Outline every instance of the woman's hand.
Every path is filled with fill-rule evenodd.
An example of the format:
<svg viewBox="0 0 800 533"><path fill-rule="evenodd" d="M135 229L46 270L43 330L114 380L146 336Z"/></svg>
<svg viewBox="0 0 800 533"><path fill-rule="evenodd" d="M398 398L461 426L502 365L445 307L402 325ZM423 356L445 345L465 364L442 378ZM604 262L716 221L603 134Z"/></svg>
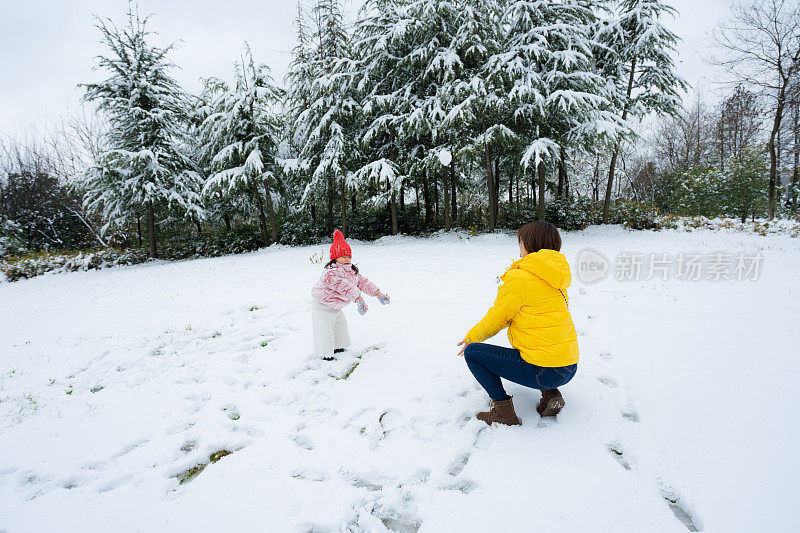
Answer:
<svg viewBox="0 0 800 533"><path fill-rule="evenodd" d="M464 352L466 348L469 343L465 340L467 339L461 341L456 345L459 346L463 346L460 350L457 355L460 356L464 356Z"/></svg>
<svg viewBox="0 0 800 533"><path fill-rule="evenodd" d="M376 296L381 304L383 305L387 305L390 303L390 299L388 295L384 294L379 291Z"/></svg>

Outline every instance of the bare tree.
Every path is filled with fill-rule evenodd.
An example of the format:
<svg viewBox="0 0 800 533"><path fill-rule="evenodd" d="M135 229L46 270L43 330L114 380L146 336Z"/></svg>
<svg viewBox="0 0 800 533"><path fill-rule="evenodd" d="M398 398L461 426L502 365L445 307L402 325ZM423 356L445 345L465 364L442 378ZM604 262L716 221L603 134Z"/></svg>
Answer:
<svg viewBox="0 0 800 533"><path fill-rule="evenodd" d="M758 100L758 96L753 92L746 89L741 85L737 85L732 94L719 105L717 122L714 128L714 137L720 163L720 168L724 170L725 160L731 157L735 158L740 156L745 148L755 143L761 130L761 120L762 112Z"/></svg>
<svg viewBox="0 0 800 533"><path fill-rule="evenodd" d="M672 116L663 117L656 125L655 133L651 138L652 147L655 158L668 172L681 172L692 166L706 164L712 161L714 149L711 138L716 134L711 112L698 92L695 102L691 106Z"/></svg>
<svg viewBox="0 0 800 533"><path fill-rule="evenodd" d="M769 101L769 109L773 118L768 143L770 161L769 176L769 198L768 215L771 220L775 213L775 187L777 180L777 152L776 139L779 132L788 98L788 90L797 76L800 65L800 4L795 0L752 0L735 4L729 21L720 25L714 30L713 39L719 53L709 61L726 69L733 83L743 83L760 90Z"/></svg>

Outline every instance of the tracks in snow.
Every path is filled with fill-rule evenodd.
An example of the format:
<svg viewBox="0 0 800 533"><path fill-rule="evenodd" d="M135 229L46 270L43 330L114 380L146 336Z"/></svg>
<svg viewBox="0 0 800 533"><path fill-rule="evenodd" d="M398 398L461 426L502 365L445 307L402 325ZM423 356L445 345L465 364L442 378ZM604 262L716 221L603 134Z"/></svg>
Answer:
<svg viewBox="0 0 800 533"><path fill-rule="evenodd" d="M632 399L614 375L614 356L611 351L603 349L596 354L594 360L583 366L587 371L595 373L595 379L602 387L602 391L598 396L598 402L603 402L606 397L610 396L616 407L621 419L627 424L638 424L641 419ZM701 531L700 522L692 510L681 500L681 496L672 488L670 484L657 475L654 480L665 503L678 521L685 526L688 531L694 532ZM632 453L627 450L621 437L604 444L610 456L624 470L634 473L638 471L638 464ZM580 335L585 338L590 335L590 330L596 327L604 327L597 323L598 316L594 314L586 315L586 324L587 330L581 330ZM578 291L582 294L587 294L590 289L582 286ZM632 429L629 425L616 432L623 433Z"/></svg>

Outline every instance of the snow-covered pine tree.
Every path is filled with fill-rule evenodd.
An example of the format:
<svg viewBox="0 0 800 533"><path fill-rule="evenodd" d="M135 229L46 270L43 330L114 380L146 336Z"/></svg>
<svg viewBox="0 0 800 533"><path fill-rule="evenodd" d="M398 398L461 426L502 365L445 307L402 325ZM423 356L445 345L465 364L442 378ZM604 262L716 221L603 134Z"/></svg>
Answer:
<svg viewBox="0 0 800 533"><path fill-rule="evenodd" d="M287 158L292 160L286 173L290 187L297 190L302 195L311 178L310 169L299 164L299 155L305 143L299 129L295 127L298 123L300 115L309 108L312 96L312 87L316 77L315 73L314 48L312 43L307 12L302 2L297 1L297 15L294 22L297 40L295 46L292 50L292 58L285 79L287 89L284 108L286 116L286 139ZM316 204L312 201L308 201L307 206L310 210L312 224L316 224L317 218Z"/></svg>
<svg viewBox="0 0 800 533"><path fill-rule="evenodd" d="M79 185L84 195L84 203L88 210L100 213L106 222L102 230L126 224L137 209L143 206L146 210L151 257L157 257L155 226L157 213L171 211L190 220L201 220L204 216L200 194L201 178L185 151L186 97L176 81L168 73L174 65L166 58L173 46L162 48L149 44L151 34L146 27L148 20L129 10L127 27L119 29L109 20L98 20L97 26L110 53L99 57L97 68L108 71L110 76L103 81L84 85L86 100L97 104L98 109L107 115L109 126L107 143L110 148L81 176Z"/></svg>
<svg viewBox="0 0 800 533"><path fill-rule="evenodd" d="M346 232L348 190L347 181L358 157L358 145L354 131L359 102L350 93L350 74L343 70L342 64L348 57L348 33L344 24L340 0L316 0L313 10L315 25L313 37L314 50L311 70L315 76L308 95L308 106L297 116L294 126L302 147L299 159L299 169L308 169L309 177L300 203L312 202L324 194L327 198L327 220L328 230L333 230L333 208L336 185L338 181L341 204L341 229Z"/></svg>
<svg viewBox="0 0 800 533"><path fill-rule="evenodd" d="M504 38L502 18L506 2L499 0L464 0L456 6L457 22L451 47L460 60L460 71L442 84L443 103L447 111L443 124L451 133L451 138L460 139L460 153L472 155L486 171L488 202L487 216L489 231L494 231L499 211L499 169L501 154L519 142L519 135L511 128L514 120L509 98L512 88L510 80L495 75L491 67L493 59L503 53Z"/></svg>
<svg viewBox="0 0 800 533"><path fill-rule="evenodd" d="M245 54L240 62L235 63L235 84L231 89L217 79L208 82L217 86L214 91L217 95L212 105L212 111L200 127L204 153L211 161L212 174L203 186L203 194L208 197L226 199L233 203L242 201L245 196L255 202L264 240L267 245L277 241L277 224L271 191L279 186L280 169L276 162L277 150L280 139L280 126L277 116L277 106L282 98L282 91L274 84L268 66L255 63L250 49L247 45ZM267 226L264 205L265 200L270 221L271 233Z"/></svg>
<svg viewBox="0 0 800 533"><path fill-rule="evenodd" d="M353 37L353 56L351 60L342 62L342 70L349 73L350 92L360 103L357 124L362 166L351 175L349 185L365 194L371 202L388 202L391 215L392 234L397 234L398 228L396 200L402 194L404 175L398 162L402 158L405 147L400 124L403 111L408 108L408 94L397 94L404 88L407 81L399 64L407 52L398 24L401 19L397 2L390 0L367 0L360 10Z"/></svg>
<svg viewBox="0 0 800 533"><path fill-rule="evenodd" d="M621 0L614 15L601 26L597 38L600 44L597 55L597 66L601 75L612 84L614 111L624 123L630 117L641 118L650 113L673 114L681 107L679 93L687 87L686 82L676 73L672 54L679 38L664 26L661 20L662 15L675 13L674 8L660 0ZM608 222L614 176L619 147L618 141L613 147L606 186L603 213L603 224Z"/></svg>
<svg viewBox="0 0 800 533"><path fill-rule="evenodd" d="M224 83L215 78L202 78L202 92L194 98L194 102L189 117L189 137L191 144L192 156L205 183L209 177L215 174L213 158L214 154L209 153L205 148L202 126L206 119L211 116L214 111L213 106L227 88ZM207 220L220 222L224 223L226 230L232 230L232 220L238 216L247 219L251 213L255 215L251 203L251 198L240 199L231 197L224 197L220 194L205 195L204 202Z"/></svg>
<svg viewBox="0 0 800 533"><path fill-rule="evenodd" d="M544 199L547 166L554 168L566 149L601 135L617 136L622 125L604 109L608 104L604 81L594 70L592 32L595 21L595 14L585 1L571 0L556 2L535 0L531 1L506 3L501 25L505 30L501 51L489 60L487 69L494 84L509 87L509 99L514 119L514 130L529 141L520 161L524 168L532 166L538 176L538 198L539 218L544 219L545 208Z"/></svg>
<svg viewBox="0 0 800 533"><path fill-rule="evenodd" d="M421 182L426 200L426 222L431 222L431 201L429 189L432 185L434 198L438 198L438 174L443 176L445 226L449 227L450 195L452 182L448 183L451 167L442 163L439 154L445 151L452 153L465 143L460 133L462 129L461 115L457 112L449 124L445 121L456 97L456 87L469 87L469 80L474 80L481 61L484 36L468 27L473 20L471 2L427 0L400 2L389 0L373 0L365 4L356 28L355 49L359 63L358 86L362 94L365 129L363 138L365 165L357 176L372 177L380 173L392 177L387 188L391 210L395 210L394 196L401 193L407 176L416 176L415 187ZM393 215L393 232L397 226Z"/></svg>

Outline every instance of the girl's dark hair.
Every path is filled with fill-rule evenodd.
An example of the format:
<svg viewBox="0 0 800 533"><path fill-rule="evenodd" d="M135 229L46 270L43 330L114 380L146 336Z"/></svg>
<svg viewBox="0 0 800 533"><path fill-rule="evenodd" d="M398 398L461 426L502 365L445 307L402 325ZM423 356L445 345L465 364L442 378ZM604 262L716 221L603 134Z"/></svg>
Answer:
<svg viewBox="0 0 800 533"><path fill-rule="evenodd" d="M330 261L325 265L325 268L330 268L335 264L338 262L335 259ZM355 265L351 263L351 268L357 275L359 272L358 268Z"/></svg>
<svg viewBox="0 0 800 533"><path fill-rule="evenodd" d="M518 240L524 247L528 253L535 253L542 249L548 249L560 251L561 245L561 238L557 229L553 224L543 221L536 221L524 225L518 230L517 235Z"/></svg>

